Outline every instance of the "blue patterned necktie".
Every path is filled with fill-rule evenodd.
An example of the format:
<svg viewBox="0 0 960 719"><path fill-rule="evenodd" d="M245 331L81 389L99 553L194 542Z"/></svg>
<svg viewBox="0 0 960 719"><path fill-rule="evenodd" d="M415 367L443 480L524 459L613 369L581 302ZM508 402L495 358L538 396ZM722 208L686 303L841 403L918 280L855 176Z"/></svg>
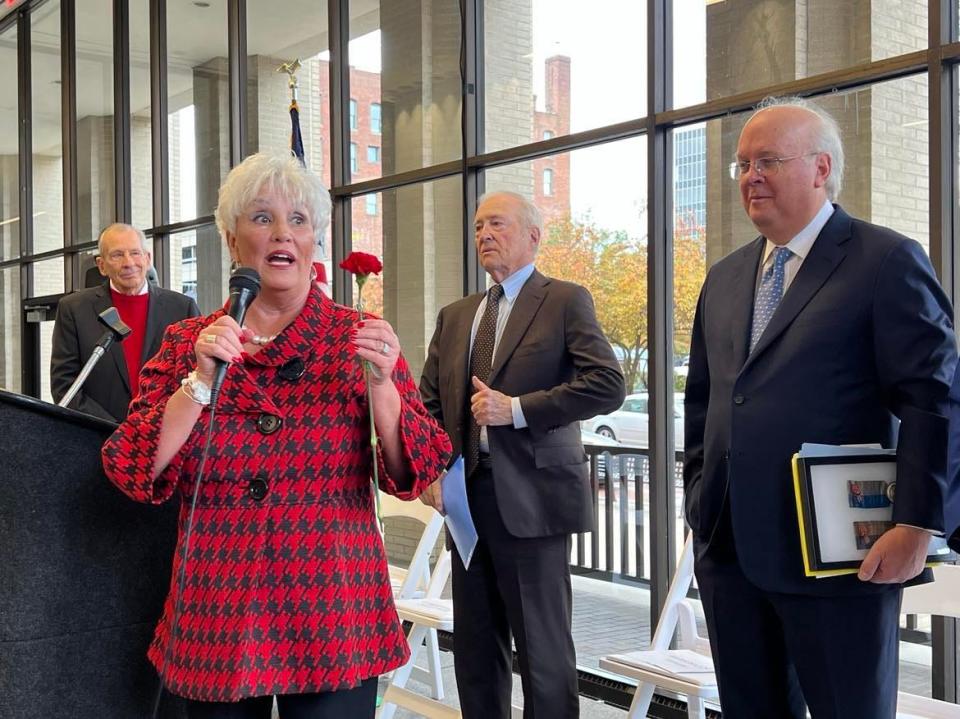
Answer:
<svg viewBox="0 0 960 719"><path fill-rule="evenodd" d="M793 255L792 251L784 247L776 247L773 252L773 264L763 272L758 290L755 298L750 345L751 353L758 342L778 305L783 295L785 279L784 265Z"/></svg>

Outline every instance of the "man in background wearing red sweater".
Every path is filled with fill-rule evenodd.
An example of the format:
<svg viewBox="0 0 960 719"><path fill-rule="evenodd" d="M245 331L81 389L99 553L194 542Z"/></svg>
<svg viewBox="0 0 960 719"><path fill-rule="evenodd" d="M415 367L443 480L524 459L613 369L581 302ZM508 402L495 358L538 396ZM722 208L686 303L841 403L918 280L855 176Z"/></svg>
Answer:
<svg viewBox="0 0 960 719"><path fill-rule="evenodd" d="M51 392L57 402L67 393L106 328L98 321L98 315L112 305L116 307L122 320L133 331L121 344L114 343L93 370L84 385L71 402L69 407L112 421L125 419L130 400L138 394L139 369L158 351L165 328L172 323L200 314L197 304L187 296L151 285L147 281L147 272L151 265L151 255L146 246L146 238L141 231L129 225L118 223L109 226L100 235L96 260L99 271L110 282L69 294L60 300L53 332L51 364Z"/></svg>

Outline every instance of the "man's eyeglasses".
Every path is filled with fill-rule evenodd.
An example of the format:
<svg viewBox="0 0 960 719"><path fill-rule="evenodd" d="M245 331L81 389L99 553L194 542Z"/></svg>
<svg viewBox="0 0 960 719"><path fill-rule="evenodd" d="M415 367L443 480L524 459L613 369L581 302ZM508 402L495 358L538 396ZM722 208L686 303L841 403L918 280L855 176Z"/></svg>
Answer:
<svg viewBox="0 0 960 719"><path fill-rule="evenodd" d="M815 151L788 157L767 157L757 158L751 161L747 160L732 162L729 166L729 174L732 179L738 180L743 176L748 174L752 168L756 174L764 176L773 176L779 173L783 164L789 161L820 154L820 151Z"/></svg>

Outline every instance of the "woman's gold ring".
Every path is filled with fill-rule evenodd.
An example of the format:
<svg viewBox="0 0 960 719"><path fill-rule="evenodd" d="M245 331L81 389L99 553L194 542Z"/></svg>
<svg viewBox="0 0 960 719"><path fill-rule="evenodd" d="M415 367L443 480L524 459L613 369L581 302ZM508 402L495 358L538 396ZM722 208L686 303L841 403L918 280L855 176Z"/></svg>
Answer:
<svg viewBox="0 0 960 719"><path fill-rule="evenodd" d="M204 334L202 338L204 342L214 344L217 342L217 335L213 334Z"/></svg>

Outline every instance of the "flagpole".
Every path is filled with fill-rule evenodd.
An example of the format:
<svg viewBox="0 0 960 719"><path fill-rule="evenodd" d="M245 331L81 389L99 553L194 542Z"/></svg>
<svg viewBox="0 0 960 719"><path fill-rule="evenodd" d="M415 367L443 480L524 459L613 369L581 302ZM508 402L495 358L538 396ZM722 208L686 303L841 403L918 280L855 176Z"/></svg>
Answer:
<svg viewBox="0 0 960 719"><path fill-rule="evenodd" d="M288 74L288 85L291 95L289 110L291 121L291 151L300 161L302 165L306 166L304 149L299 117L298 92L298 81L295 73L301 68L301 60L297 58L292 61L281 64L276 71Z"/></svg>
<svg viewBox="0 0 960 719"><path fill-rule="evenodd" d="M298 82L296 74L302 65L300 59L297 58L292 61L281 64L275 71L288 74L288 86L291 92L291 104L296 104L298 101Z"/></svg>

